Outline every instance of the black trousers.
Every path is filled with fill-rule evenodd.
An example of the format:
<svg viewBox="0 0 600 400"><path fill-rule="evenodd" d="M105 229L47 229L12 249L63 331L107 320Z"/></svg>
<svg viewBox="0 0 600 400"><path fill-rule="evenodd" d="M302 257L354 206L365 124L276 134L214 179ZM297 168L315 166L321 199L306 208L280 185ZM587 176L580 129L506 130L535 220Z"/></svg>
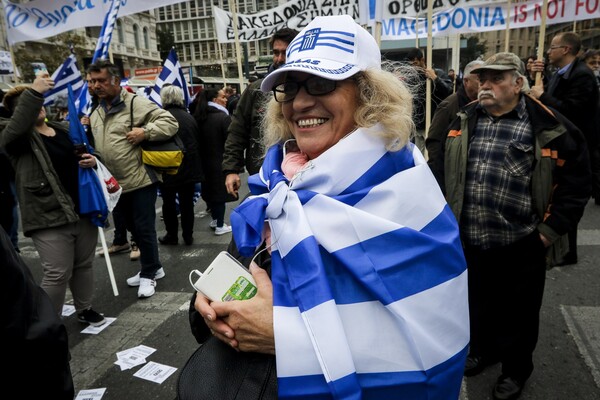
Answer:
<svg viewBox="0 0 600 400"><path fill-rule="evenodd" d="M168 235L174 238L178 238L178 225L177 208L179 208L181 218L182 238L192 238L194 222L194 191L195 183L186 183L177 186L165 188L161 186L161 195L163 199L162 211L166 230Z"/></svg>
<svg viewBox="0 0 600 400"><path fill-rule="evenodd" d="M545 248L535 230L532 234L512 244L498 248L482 250L478 247L466 246L465 253L469 276L468 280L471 342L470 343L470 355L477 355L502 362L502 373L523 382L528 379L533 370L533 352L537 344L539 329L539 314L542 302L545 280Z"/></svg>

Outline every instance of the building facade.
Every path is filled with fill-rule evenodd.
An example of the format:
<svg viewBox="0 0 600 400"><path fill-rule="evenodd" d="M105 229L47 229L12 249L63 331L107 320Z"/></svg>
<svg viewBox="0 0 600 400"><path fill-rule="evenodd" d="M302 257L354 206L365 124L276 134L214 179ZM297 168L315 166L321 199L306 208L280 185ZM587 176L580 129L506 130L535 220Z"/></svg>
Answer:
<svg viewBox="0 0 600 400"><path fill-rule="evenodd" d="M121 67L125 78L133 77L137 70L147 69L153 66L160 66L162 62L158 48L156 32L156 19L153 11L149 11L118 18L114 31L110 47L110 52L114 63ZM12 49L16 59L16 64L20 65L22 70L28 68L27 63L31 60L51 60L53 64L60 65L65 59L56 59L57 48L61 49L61 55L70 44L55 39L77 36L75 50L80 68L84 68L91 62L101 27L87 27L73 30L55 37L36 41L17 42ZM9 51L4 20L3 10L0 10L0 51ZM0 76L0 81L9 83L14 81L14 76ZM20 81L29 81L24 76L31 76L22 71ZM18 59L26 56L28 62ZM155 76L147 77L153 80Z"/></svg>
<svg viewBox="0 0 600 400"><path fill-rule="evenodd" d="M505 31L498 31L486 32L477 34L482 41L486 41L487 49L485 56L486 58L498 52L507 51L514 53L520 57L524 58L537 55L539 33L540 27L527 27L529 28L510 29L508 51L506 47L506 35ZM581 36L583 49L600 49L600 18L568 23L556 24L546 26L545 37L545 48L547 48L552 39L557 33L564 32L575 32Z"/></svg>
<svg viewBox="0 0 600 400"><path fill-rule="evenodd" d="M238 78L236 51L233 43L219 44L217 40L212 9L213 5L230 12L230 6L228 0L191 0L159 8L154 10L157 23L159 30L171 32L180 62L183 67L192 67L194 76L201 77L222 77L224 68L226 77ZM248 71L254 71L254 67L261 63L260 57L268 56L272 53L267 39L242 44L243 57ZM238 0L236 12L240 14L252 14L262 10L273 8L279 5L278 0Z"/></svg>

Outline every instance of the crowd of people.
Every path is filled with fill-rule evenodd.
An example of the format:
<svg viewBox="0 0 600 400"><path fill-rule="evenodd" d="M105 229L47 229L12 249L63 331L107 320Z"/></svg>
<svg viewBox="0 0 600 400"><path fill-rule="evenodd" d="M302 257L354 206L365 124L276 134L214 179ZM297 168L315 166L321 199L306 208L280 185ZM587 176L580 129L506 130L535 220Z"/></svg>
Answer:
<svg viewBox="0 0 600 400"><path fill-rule="evenodd" d="M192 299L192 330L199 342L216 341L241 352L260 353L278 364L278 398L331 394L369 398L429 397L457 399L462 378L476 375L500 362L503 370L492 388L494 400L517 399L534 370L533 355L537 343L546 269L578 263L577 227L590 196L600 206L600 50L583 49L577 33L558 33L549 44L546 61L505 52L468 62L460 72L427 68L421 49L410 49L403 62L383 61L375 39L348 16L318 17L300 32L286 28L276 31L270 41L273 59L269 74L239 93L232 87L203 89L188 106L180 87L165 84L160 91L162 106L122 88L120 68L103 59L86 68L88 89L94 100L91 114L82 117L93 151L77 153L68 133L68 117L62 109L52 118L43 106L43 95L55 85L49 76L38 75L31 86L17 86L4 95L0 119L0 223L18 253L17 226L34 242L43 272L41 286L59 318L68 287L80 321L97 327L105 323L104 315L93 308L93 266L98 240L98 228L80 210L77 171L94 167L100 159L124 189L112 214L115 231L108 255L126 251L141 265L138 273L126 280L140 299L151 297L168 270L161 262L159 246L194 245L194 217L198 183L215 236L234 233L228 250L250 269L259 293L249 301L213 302L197 292ZM177 174L162 174L142 163L140 145L145 141L162 141L178 135L186 152ZM337 48L312 35L322 29L344 36ZM157 236L155 203L160 192L165 235ZM430 86L432 121L425 132L425 87ZM414 381L413 371L423 371L443 386ZM240 198L241 174L247 173L251 197ZM227 224L226 202L240 202ZM385 340L369 326L386 325ZM369 346L376 340L387 345Z"/></svg>

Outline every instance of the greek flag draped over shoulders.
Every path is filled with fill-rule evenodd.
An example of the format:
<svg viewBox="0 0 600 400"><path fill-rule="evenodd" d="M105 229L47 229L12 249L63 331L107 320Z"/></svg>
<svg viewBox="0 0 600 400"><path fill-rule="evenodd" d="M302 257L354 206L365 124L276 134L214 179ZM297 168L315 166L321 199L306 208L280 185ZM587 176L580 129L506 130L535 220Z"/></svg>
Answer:
<svg viewBox="0 0 600 400"><path fill-rule="evenodd" d="M243 256L251 255L260 244L264 221L268 221L272 234L272 275L274 302L274 321L279 399L458 399L469 338L467 272L456 221L422 155L412 144L396 152L387 151L383 141L367 129L358 129L305 166L290 182L281 174L282 148L279 144L269 149L260 172L249 179L253 195L234 210L231 217L235 242Z"/></svg>

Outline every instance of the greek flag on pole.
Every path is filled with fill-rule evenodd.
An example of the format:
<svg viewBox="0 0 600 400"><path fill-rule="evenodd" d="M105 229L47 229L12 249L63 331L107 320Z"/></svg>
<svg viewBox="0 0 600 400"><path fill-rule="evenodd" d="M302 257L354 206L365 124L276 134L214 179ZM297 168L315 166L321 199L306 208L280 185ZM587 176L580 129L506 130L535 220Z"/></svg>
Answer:
<svg viewBox="0 0 600 400"><path fill-rule="evenodd" d="M175 49L172 48L164 62L162 70L158 77L152 90L149 98L157 104L162 107L160 96L160 91L163 85L167 83L180 87L183 91L185 103L187 107L191 102L186 80L185 80Z"/></svg>
<svg viewBox="0 0 600 400"><path fill-rule="evenodd" d="M71 86L74 93L78 96L80 91L83 87L84 83L74 54L71 54L57 70L52 74L51 78L54 80L55 84L54 88L44 94L45 99L44 102L44 107L53 104L56 99L60 96L64 97L66 99L69 84Z"/></svg>
<svg viewBox="0 0 600 400"><path fill-rule="evenodd" d="M100 59L107 59L113 32L116 22L119 10L121 4L121 0L112 0L108 11L105 17L92 60L93 63ZM79 94L76 104L78 111L80 115L89 115L91 104L91 97L88 90L82 90Z"/></svg>
<svg viewBox="0 0 600 400"><path fill-rule="evenodd" d="M116 23L117 17L121 3L121 0L112 0L109 10L106 15L103 23L97 44L93 57L92 62L93 63L100 59L107 59L114 26Z"/></svg>
<svg viewBox="0 0 600 400"><path fill-rule="evenodd" d="M236 244L243 255L251 255L261 243L264 220L271 227L274 319L279 399L458 399L469 340L467 272L456 221L421 153L411 144L396 152L387 151L382 140L369 131L376 128L359 129L307 164L290 182L281 174L282 148L280 144L269 149L260 173L249 178L253 195L235 209L231 217Z"/></svg>

